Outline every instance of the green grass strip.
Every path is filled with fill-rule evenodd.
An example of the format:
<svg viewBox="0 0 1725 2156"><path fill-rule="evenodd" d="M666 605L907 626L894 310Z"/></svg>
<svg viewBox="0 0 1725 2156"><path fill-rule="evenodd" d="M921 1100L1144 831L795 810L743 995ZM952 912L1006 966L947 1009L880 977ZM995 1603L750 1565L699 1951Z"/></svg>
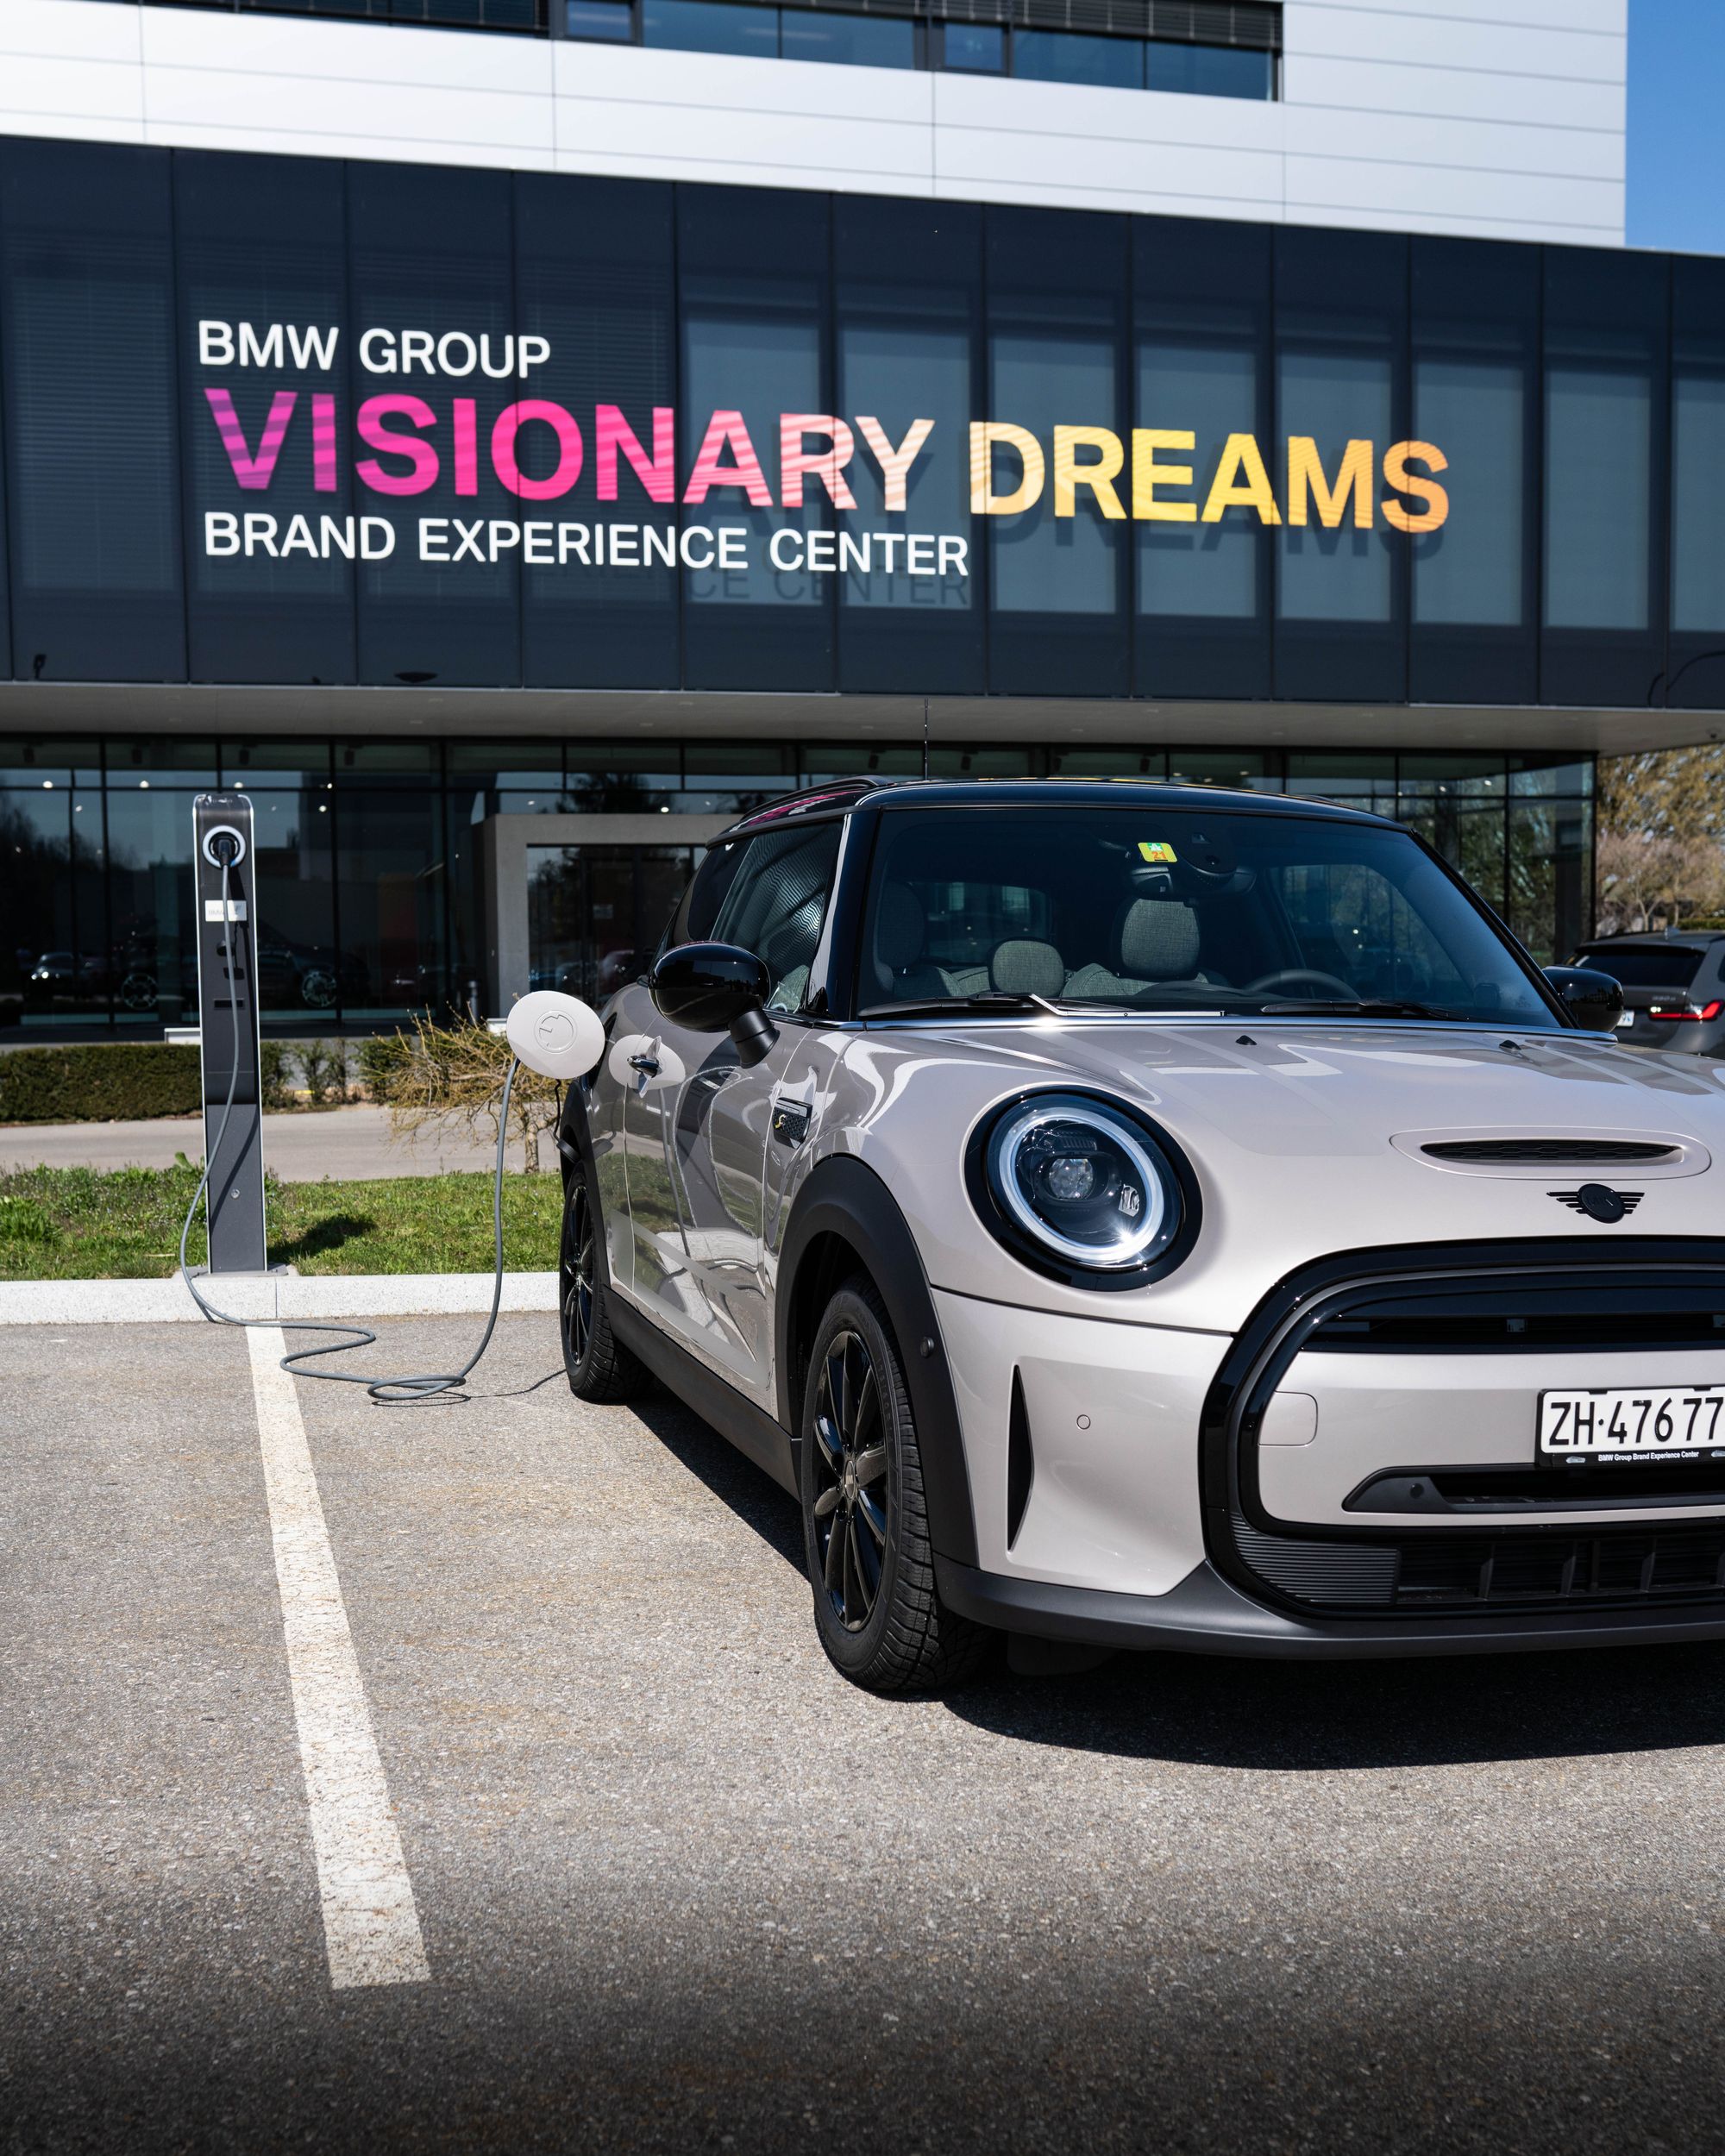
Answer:
<svg viewBox="0 0 1725 2156"><path fill-rule="evenodd" d="M303 1274L489 1273L492 1262L491 1174L448 1173L348 1182L284 1183L267 1175L267 1206L271 1262L293 1264ZM166 1277L175 1270L180 1224L197 1184L198 1169L182 1159L173 1169L102 1171L79 1168L35 1168L0 1175L0 1280ZM561 1184L556 1175L510 1172L504 1184L505 1259L510 1270L546 1270L556 1264ZM187 1251L194 1263L204 1257L202 1207Z"/></svg>

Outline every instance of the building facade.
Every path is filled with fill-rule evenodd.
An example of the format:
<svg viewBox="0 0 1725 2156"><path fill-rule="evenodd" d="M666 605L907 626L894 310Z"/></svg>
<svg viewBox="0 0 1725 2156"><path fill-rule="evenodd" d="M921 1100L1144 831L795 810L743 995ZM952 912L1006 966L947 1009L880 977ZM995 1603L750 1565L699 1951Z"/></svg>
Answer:
<svg viewBox="0 0 1725 2156"><path fill-rule="evenodd" d="M350 0L348 21L102 0L14 0L0 21L0 1028L12 1038L158 1031L191 1000L190 794L243 785L257 804L263 1003L284 1031L372 1027L449 1000L497 1007L532 981L602 989L651 943L694 850L736 810L782 788L857 771L1158 774L1361 799L1422 830L1546 958L1589 927L1594 756L1715 736L1725 690L1725 264L1622 248L1623 0L1422 0L1421 8L1285 0L871 0L851 8L748 0Z"/></svg>

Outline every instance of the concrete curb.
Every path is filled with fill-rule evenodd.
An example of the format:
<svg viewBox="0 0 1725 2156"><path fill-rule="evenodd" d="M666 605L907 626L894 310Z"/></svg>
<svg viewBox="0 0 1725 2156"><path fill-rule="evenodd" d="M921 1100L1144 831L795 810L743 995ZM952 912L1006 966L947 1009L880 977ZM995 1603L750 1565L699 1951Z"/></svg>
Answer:
<svg viewBox="0 0 1725 2156"><path fill-rule="evenodd" d="M300 1276L288 1274L228 1275L202 1289L216 1306L235 1318L285 1320L422 1314L483 1314L490 1309L493 1275L472 1274ZM0 1326L204 1322L203 1315L178 1275L164 1280L74 1280L0 1283ZM499 1308L503 1313L555 1312L558 1305L555 1272L505 1272Z"/></svg>

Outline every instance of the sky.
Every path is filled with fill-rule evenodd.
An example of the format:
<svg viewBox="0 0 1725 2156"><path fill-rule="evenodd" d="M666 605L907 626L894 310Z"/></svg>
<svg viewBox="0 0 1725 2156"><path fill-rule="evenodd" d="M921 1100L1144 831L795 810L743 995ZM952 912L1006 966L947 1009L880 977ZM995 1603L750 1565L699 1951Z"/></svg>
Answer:
<svg viewBox="0 0 1725 2156"><path fill-rule="evenodd" d="M1633 246L1725 254L1725 0L1629 0L1628 114L1628 241Z"/></svg>

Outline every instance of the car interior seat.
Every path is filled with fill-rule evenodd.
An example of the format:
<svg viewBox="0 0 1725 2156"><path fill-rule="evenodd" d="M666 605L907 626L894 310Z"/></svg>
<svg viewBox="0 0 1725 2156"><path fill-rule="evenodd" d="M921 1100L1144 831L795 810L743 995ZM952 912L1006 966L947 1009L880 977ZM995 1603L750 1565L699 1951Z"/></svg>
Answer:
<svg viewBox="0 0 1725 2156"><path fill-rule="evenodd" d="M1038 939L1016 938L1003 940L992 953L988 969L990 985L998 991L1054 998L1062 995L1066 984L1067 968L1059 950L1051 943Z"/></svg>
<svg viewBox="0 0 1725 2156"><path fill-rule="evenodd" d="M1200 968L1201 931L1197 913L1191 906L1175 899L1142 898L1128 901L1116 918L1113 942L1118 955L1119 972L1094 962L1072 975L1065 983L1065 993L1077 996L1132 996L1157 985L1228 985L1224 975Z"/></svg>

